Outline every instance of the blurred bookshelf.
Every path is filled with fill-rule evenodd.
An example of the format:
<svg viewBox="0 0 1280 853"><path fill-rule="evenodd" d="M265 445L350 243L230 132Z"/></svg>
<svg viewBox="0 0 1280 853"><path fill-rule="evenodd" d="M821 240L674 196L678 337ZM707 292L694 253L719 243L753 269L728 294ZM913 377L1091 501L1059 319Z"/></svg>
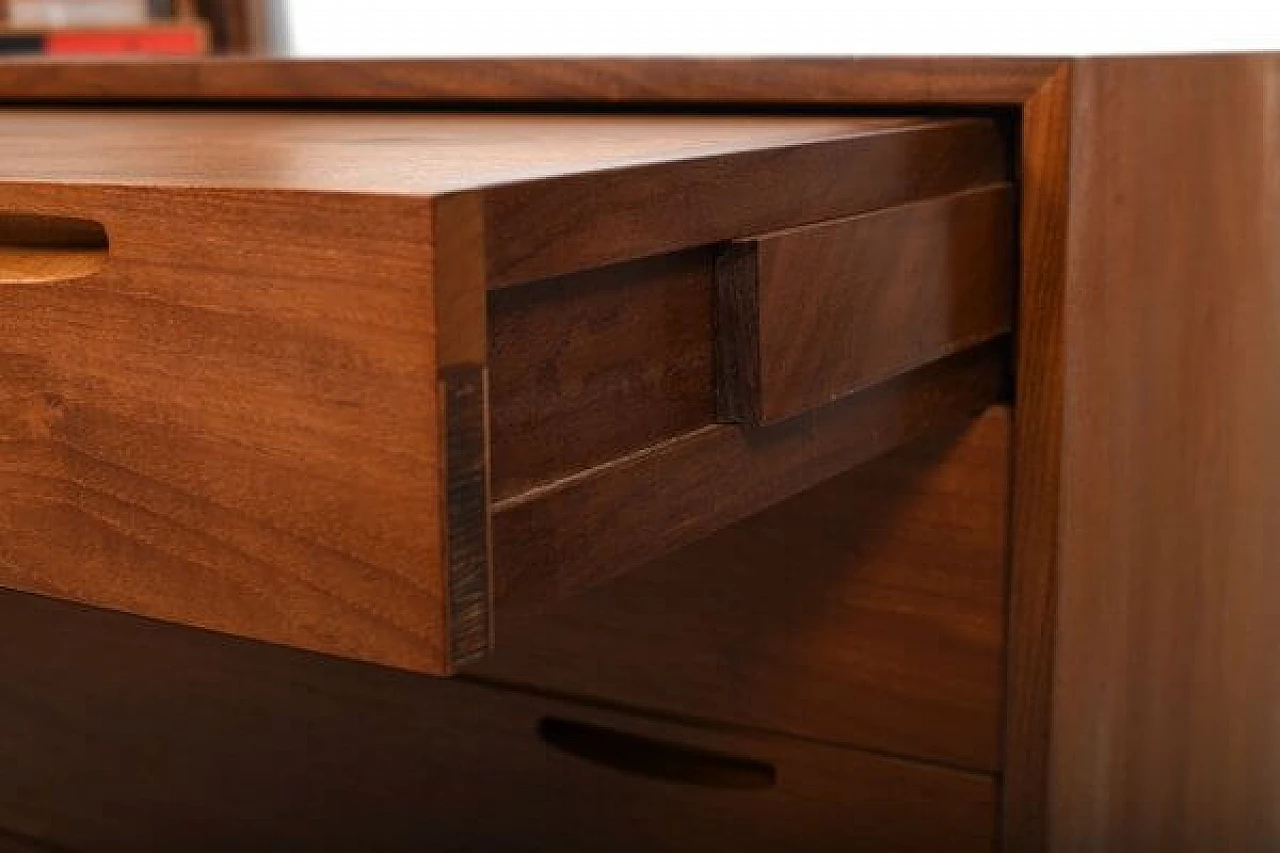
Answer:
<svg viewBox="0 0 1280 853"><path fill-rule="evenodd" d="M137 57L201 56L211 54L264 54L272 51L272 3L268 0L0 0L0 58Z"/></svg>

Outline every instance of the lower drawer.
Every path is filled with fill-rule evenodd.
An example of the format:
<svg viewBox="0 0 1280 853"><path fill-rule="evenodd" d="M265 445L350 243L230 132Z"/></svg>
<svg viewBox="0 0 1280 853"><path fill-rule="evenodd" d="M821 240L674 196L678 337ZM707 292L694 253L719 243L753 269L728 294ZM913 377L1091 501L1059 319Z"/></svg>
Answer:
<svg viewBox="0 0 1280 853"><path fill-rule="evenodd" d="M995 405L959 430L945 431L849 472L625 577L547 607L503 614L494 655L473 674L508 684L519 684L674 714L771 730L991 772L999 768L1011 418L1009 407Z"/></svg>
<svg viewBox="0 0 1280 853"><path fill-rule="evenodd" d="M781 737L751 735L632 716L522 692L423 677L235 640L12 593L0 593L0 617L7 639L0 647L0 837L74 851L207 850L808 850L993 850L995 780Z"/></svg>

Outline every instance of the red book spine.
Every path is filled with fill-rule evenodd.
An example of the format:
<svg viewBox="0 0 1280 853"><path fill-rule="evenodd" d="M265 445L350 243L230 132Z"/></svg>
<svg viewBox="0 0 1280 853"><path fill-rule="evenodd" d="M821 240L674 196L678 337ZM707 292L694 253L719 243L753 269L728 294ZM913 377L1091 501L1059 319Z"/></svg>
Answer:
<svg viewBox="0 0 1280 853"><path fill-rule="evenodd" d="M49 55L159 54L166 55L197 55L205 52L204 31L197 27L174 27L170 28L149 28L110 30L61 30L48 33L45 39L44 52Z"/></svg>

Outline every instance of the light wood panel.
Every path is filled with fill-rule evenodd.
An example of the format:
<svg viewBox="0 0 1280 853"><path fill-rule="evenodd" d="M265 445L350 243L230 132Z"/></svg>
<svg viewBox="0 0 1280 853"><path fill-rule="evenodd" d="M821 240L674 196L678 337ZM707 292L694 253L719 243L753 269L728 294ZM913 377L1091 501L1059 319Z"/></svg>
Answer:
<svg viewBox="0 0 1280 853"><path fill-rule="evenodd" d="M845 216L1003 180L1007 171L1006 141L997 123L984 119L863 118L851 117L563 115L211 111L15 109L6 112L6 132L0 138L0 181L119 186L439 197L441 206L473 206L479 229L467 251L483 259L483 280L490 288L521 283L828 218ZM446 227L457 217L440 217Z"/></svg>
<svg viewBox="0 0 1280 853"><path fill-rule="evenodd" d="M6 112L6 130L0 142L4 179L86 183L434 195L502 184L822 142L920 126L922 121L903 118L579 115L324 111L292 111L12 108Z"/></svg>
<svg viewBox="0 0 1280 853"><path fill-rule="evenodd" d="M1006 173L1005 139L992 120L912 118L568 115L201 111L16 109L6 113L6 132L0 138L0 180L147 187L199 187L280 192L355 193L388 196L464 196L458 204L475 204L481 227L473 248L483 255L485 284L496 288L828 218L844 216L1002 180Z"/></svg>
<svg viewBox="0 0 1280 853"><path fill-rule="evenodd" d="M1262 850L1280 846L1280 724L1280 673L1275 664L1280 642L1280 525L1280 381L1280 56L1085 61L1075 69L1067 283L1061 556L1050 797L1053 851Z"/></svg>
<svg viewBox="0 0 1280 853"><path fill-rule="evenodd" d="M434 309L431 290L430 211L425 205L366 197L257 197L234 192L166 190L141 195L119 188L82 192L73 186L9 186L0 190L6 206L102 221L111 237L110 259L100 274L77 281L0 286L0 570L5 584L281 642L416 668L439 669L446 658L441 546Z"/></svg>

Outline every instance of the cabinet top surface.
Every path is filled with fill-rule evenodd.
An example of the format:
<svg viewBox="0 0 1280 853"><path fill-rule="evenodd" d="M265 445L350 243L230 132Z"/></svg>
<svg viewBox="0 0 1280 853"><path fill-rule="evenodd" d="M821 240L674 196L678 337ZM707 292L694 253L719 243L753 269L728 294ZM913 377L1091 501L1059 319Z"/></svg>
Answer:
<svg viewBox="0 0 1280 853"><path fill-rule="evenodd" d="M855 105L902 104L1011 107L1024 104L1065 67L1082 63L1171 62L1184 66L1247 63L1276 54L1222 53L1131 57L911 57L599 58L383 59L215 58L146 60L124 59L0 60L0 102L317 102L329 105L339 102L518 104L739 104L838 107Z"/></svg>
<svg viewBox="0 0 1280 853"><path fill-rule="evenodd" d="M1018 105L1032 95L1063 63L1052 58L877 57L873 58L451 59L369 59L349 60L242 58L148 61L55 61L9 60L0 62L0 99L8 101L196 100L209 101L347 101L422 102L729 103L829 105L890 103Z"/></svg>
<svg viewBox="0 0 1280 853"><path fill-rule="evenodd" d="M8 111L0 136L3 180L87 184L211 187L435 195L474 188L749 151L759 151L891 132L937 120L892 118L488 114L336 111L322 112L22 108Z"/></svg>

